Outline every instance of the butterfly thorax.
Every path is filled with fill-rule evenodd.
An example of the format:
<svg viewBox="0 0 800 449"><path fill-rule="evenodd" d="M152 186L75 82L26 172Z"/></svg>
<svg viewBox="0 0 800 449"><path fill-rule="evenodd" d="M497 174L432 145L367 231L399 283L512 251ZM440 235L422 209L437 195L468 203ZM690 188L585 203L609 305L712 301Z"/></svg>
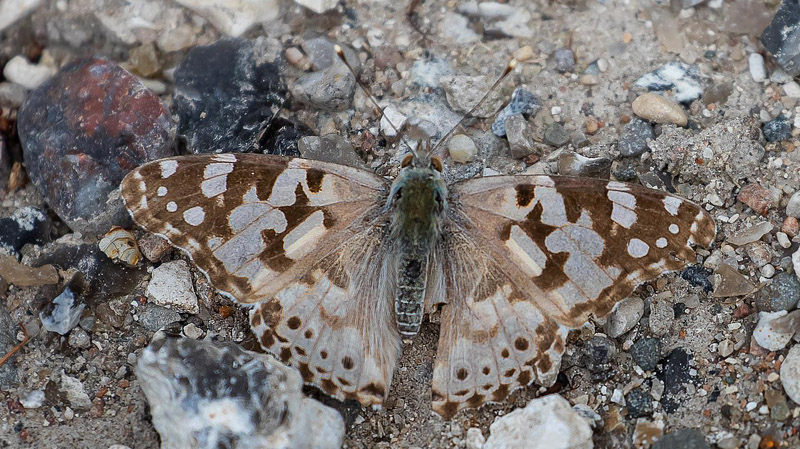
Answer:
<svg viewBox="0 0 800 449"><path fill-rule="evenodd" d="M423 315L423 304L427 281L428 268L431 258L431 251L435 246L441 232L441 225L446 207L447 188L439 172L430 167L406 167L392 185L391 194L388 204L392 214L391 234L396 243L397 277L397 288L395 302L396 322L400 333L405 337L412 337L419 332Z"/></svg>

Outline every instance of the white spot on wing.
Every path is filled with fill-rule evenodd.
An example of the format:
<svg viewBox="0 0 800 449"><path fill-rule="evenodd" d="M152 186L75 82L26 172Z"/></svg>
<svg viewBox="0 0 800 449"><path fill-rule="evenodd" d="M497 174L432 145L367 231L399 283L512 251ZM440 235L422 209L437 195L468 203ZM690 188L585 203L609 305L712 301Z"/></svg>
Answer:
<svg viewBox="0 0 800 449"><path fill-rule="evenodd" d="M179 163L175 160L164 160L159 162L159 166L161 170L161 178L168 178L173 175L176 171Z"/></svg>
<svg viewBox="0 0 800 449"><path fill-rule="evenodd" d="M243 196L243 201L246 203L252 203L259 202L260 200L257 195L257 188L254 184Z"/></svg>
<svg viewBox="0 0 800 449"><path fill-rule="evenodd" d="M217 162L228 162L232 163L237 161L235 160L237 160L235 155L230 153L223 153L212 156L212 160L213 160Z"/></svg>
<svg viewBox="0 0 800 449"><path fill-rule="evenodd" d="M616 181L609 181L607 184L607 189L611 190L624 191L628 191L630 190L627 184Z"/></svg>
<svg viewBox="0 0 800 449"><path fill-rule="evenodd" d="M204 169L204 179L208 179L217 176L225 175L229 173L233 170L233 163L209 163Z"/></svg>
<svg viewBox="0 0 800 449"><path fill-rule="evenodd" d="M184 220L191 226L197 226L203 223L205 217L205 213L201 206L196 206L191 208L184 211L183 216Z"/></svg>
<svg viewBox="0 0 800 449"><path fill-rule="evenodd" d="M562 195L557 192L555 188L545 187L535 187L534 192L535 197L542 205L541 222L547 225L560 227L567 223L565 207Z"/></svg>
<svg viewBox="0 0 800 449"><path fill-rule="evenodd" d="M663 199L663 201L665 208L670 214L674 216L678 214L679 206L682 204L683 200L679 198L672 196L668 196Z"/></svg>
<svg viewBox="0 0 800 449"><path fill-rule="evenodd" d="M207 242L208 247L213 251L217 248L223 243L223 239L221 237L215 236L210 236L212 237L208 237Z"/></svg>
<svg viewBox="0 0 800 449"><path fill-rule="evenodd" d="M323 222L324 218L324 212L317 210L300 223L284 237L283 246L286 256L294 260L298 260L310 252L314 250L315 244L324 233L325 229Z"/></svg>
<svg viewBox="0 0 800 449"><path fill-rule="evenodd" d="M157 190L157 194L159 197L163 197L164 196L168 193L168 189L164 186L160 186Z"/></svg>
<svg viewBox="0 0 800 449"><path fill-rule="evenodd" d="M546 264L546 256L534 241L517 225L512 225L509 239L504 243L511 253L517 260L522 268L531 276L540 276Z"/></svg>
<svg viewBox="0 0 800 449"><path fill-rule="evenodd" d="M147 197L143 196L140 198L140 205L139 203L140 208L145 209L148 207Z"/></svg>
<svg viewBox="0 0 800 449"><path fill-rule="evenodd" d="M668 228L669 232L673 234L678 234L679 232L679 228L676 224L672 223L674 224L670 224Z"/></svg>
<svg viewBox="0 0 800 449"><path fill-rule="evenodd" d="M629 256L636 258L640 258L646 256L649 252L650 247L644 241L634 238L629 241L627 249Z"/></svg>
<svg viewBox="0 0 800 449"><path fill-rule="evenodd" d="M636 222L637 218L636 212L634 210L636 206L636 198L629 193L612 190L608 190L607 197L613 202L611 219L622 226L628 229Z"/></svg>
<svg viewBox="0 0 800 449"><path fill-rule="evenodd" d="M174 212L177 211L177 204L173 201L169 201L166 206L166 210L170 212Z"/></svg>
<svg viewBox="0 0 800 449"><path fill-rule="evenodd" d="M629 229L636 222L637 216L635 212L620 205L616 203L613 203L611 217L611 219L620 225L627 229Z"/></svg>
<svg viewBox="0 0 800 449"><path fill-rule="evenodd" d="M201 184L201 190L204 196L208 198L211 198L220 194L224 193L227 189L227 176L218 176L209 179L203 180Z"/></svg>
<svg viewBox="0 0 800 449"><path fill-rule="evenodd" d="M658 248L663 248L667 246L667 239L663 237L657 239L655 243Z"/></svg>
<svg viewBox="0 0 800 449"><path fill-rule="evenodd" d="M141 181L140 181L138 186L141 193L146 191L146 184L143 180Z"/></svg>

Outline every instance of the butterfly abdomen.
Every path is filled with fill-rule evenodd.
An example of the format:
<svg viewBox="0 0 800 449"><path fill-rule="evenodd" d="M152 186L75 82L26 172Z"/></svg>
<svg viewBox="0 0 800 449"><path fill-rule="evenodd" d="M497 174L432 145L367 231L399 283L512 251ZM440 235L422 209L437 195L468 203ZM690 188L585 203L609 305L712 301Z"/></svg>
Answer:
<svg viewBox="0 0 800 449"><path fill-rule="evenodd" d="M401 250L400 262L398 266L398 272L397 293L395 301L395 309L396 321L400 334L405 337L412 337L418 333L422 322L423 310L422 306L425 294L428 253L427 248L410 245Z"/></svg>

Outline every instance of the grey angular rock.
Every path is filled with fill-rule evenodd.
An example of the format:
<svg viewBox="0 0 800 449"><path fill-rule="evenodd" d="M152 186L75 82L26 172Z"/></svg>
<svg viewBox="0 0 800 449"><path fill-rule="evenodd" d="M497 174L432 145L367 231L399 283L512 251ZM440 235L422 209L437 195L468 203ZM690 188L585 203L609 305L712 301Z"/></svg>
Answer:
<svg viewBox="0 0 800 449"><path fill-rule="evenodd" d="M651 338L642 338L636 341L631 348L630 352L631 356L636 364L646 371L651 371L655 370L657 364L661 358L661 341L657 338Z"/></svg>
<svg viewBox="0 0 800 449"><path fill-rule="evenodd" d="M639 321L642 317L644 312L644 302L640 297L632 296L624 299L616 305L603 326L606 334L611 338L616 338L624 334L633 328Z"/></svg>
<svg viewBox="0 0 800 449"><path fill-rule="evenodd" d="M575 68L575 58L574 54L571 49L565 48L561 48L556 50L553 56L556 68L559 72L573 72Z"/></svg>
<svg viewBox="0 0 800 449"><path fill-rule="evenodd" d="M546 127L543 138L543 141L547 144L556 147L560 147L566 144L570 141L570 135L568 131L561 125L557 123L552 123Z"/></svg>
<svg viewBox="0 0 800 449"><path fill-rule="evenodd" d="M773 17L771 22L764 30L761 36L761 42L766 49L770 51L779 65L791 76L800 75L800 4L795 0L783 0L780 7Z"/></svg>
<svg viewBox="0 0 800 449"><path fill-rule="evenodd" d="M148 304L138 316L138 321L142 326L151 331L155 332L174 322L180 321L181 317L178 312L153 304Z"/></svg>
<svg viewBox="0 0 800 449"><path fill-rule="evenodd" d="M301 47L308 57L312 70L317 71L323 70L335 64L339 65L342 64L338 57L334 51L334 42L323 36L321 36L304 41L301 45ZM353 68L356 73L359 73L361 63L356 52L349 46L340 44L343 50L346 60Z"/></svg>
<svg viewBox="0 0 800 449"><path fill-rule="evenodd" d="M654 139L653 127L648 123L639 119L634 119L625 126L619 140L618 147L622 156L627 157L637 156L647 151L647 141Z"/></svg>
<svg viewBox="0 0 800 449"><path fill-rule="evenodd" d="M521 114L509 116L505 121L505 130L509 145L512 157L518 159L528 156L536 151L536 143L533 138L533 134L527 121Z"/></svg>
<svg viewBox="0 0 800 449"><path fill-rule="evenodd" d="M292 95L299 101L315 108L333 111L340 111L346 109L352 102L356 86L355 78L344 65L333 65L323 70L302 75L290 88Z"/></svg>
<svg viewBox="0 0 800 449"><path fill-rule="evenodd" d="M706 440L704 435L698 429L681 429L669 433L663 437L652 446L651 449L710 449L710 445Z"/></svg>
<svg viewBox="0 0 800 449"><path fill-rule="evenodd" d="M506 135L506 120L510 117L516 115L521 115L526 119L536 115L540 111L543 106L543 102L530 91L521 87L517 87L513 92L509 104L499 112L492 126L492 132L497 136L501 137Z"/></svg>
<svg viewBox="0 0 800 449"><path fill-rule="evenodd" d="M313 136L302 137L298 141L298 148L300 153L304 158L334 163L359 168L368 169L363 161L359 158L350 142L344 137L337 134L330 134L321 137Z"/></svg>
<svg viewBox="0 0 800 449"><path fill-rule="evenodd" d="M79 323L81 314L85 308L84 302L77 294L73 286L67 285L61 293L52 300L44 310L39 315L44 328L49 331L65 335Z"/></svg>
<svg viewBox="0 0 800 449"><path fill-rule="evenodd" d="M181 448L186 447L215 449L221 447L236 447L242 449L252 449L279 446L286 449L303 448L331 449L341 447L344 431L344 422L339 413L302 394L302 379L297 371L282 364L270 355L248 352L234 344L171 338L154 341L143 351L137 363L135 371L150 406L153 424L161 436L162 448Z"/></svg>
<svg viewBox="0 0 800 449"><path fill-rule="evenodd" d="M787 118L780 114L779 116L763 124L762 129L765 138L770 142L775 142L787 140L791 138L791 132L792 128L791 123Z"/></svg>

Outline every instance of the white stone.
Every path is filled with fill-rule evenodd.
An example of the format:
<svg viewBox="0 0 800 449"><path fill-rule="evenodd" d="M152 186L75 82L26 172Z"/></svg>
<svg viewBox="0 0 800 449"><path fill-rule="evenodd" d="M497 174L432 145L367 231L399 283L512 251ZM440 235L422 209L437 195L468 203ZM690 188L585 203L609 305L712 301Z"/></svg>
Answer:
<svg viewBox="0 0 800 449"><path fill-rule="evenodd" d="M640 297L632 296L624 299L617 304L603 327L606 334L611 338L616 338L631 330L639 321L642 317L644 312L644 302Z"/></svg>
<svg viewBox="0 0 800 449"><path fill-rule="evenodd" d="M188 264L182 260L175 260L163 264L153 270L152 277L146 291L147 297L156 304L178 312L195 314L199 312L197 297L193 289L191 276Z"/></svg>
<svg viewBox="0 0 800 449"><path fill-rule="evenodd" d="M481 37L469 27L468 18L460 14L452 12L447 12L443 17L439 25L441 31L441 35L452 44L464 45L479 41Z"/></svg>
<svg viewBox="0 0 800 449"><path fill-rule="evenodd" d="M338 0L295 0L295 4L296 3L309 9L319 14L321 14L336 7Z"/></svg>
<svg viewBox="0 0 800 449"><path fill-rule="evenodd" d="M467 429L465 443L467 449L482 449L485 442L485 438L479 428L473 428L475 427Z"/></svg>
<svg viewBox="0 0 800 449"><path fill-rule="evenodd" d="M32 90L36 88L44 82L51 78L56 72L55 68L47 66L43 64L31 64L24 56L17 55L6 64L3 70L3 74L7 80L22 85L27 89Z"/></svg>
<svg viewBox="0 0 800 449"><path fill-rule="evenodd" d="M456 134L451 137L448 143L448 150L451 157L456 163L467 163L475 160L478 154L478 150L474 142L469 136L462 134Z"/></svg>
<svg viewBox="0 0 800 449"><path fill-rule="evenodd" d="M784 389L788 396L796 403L800 403L800 345L795 344L789 351L781 366L780 373L780 379Z"/></svg>
<svg viewBox="0 0 800 449"><path fill-rule="evenodd" d="M384 107L383 114L380 121L380 128L382 133L388 138L393 138L397 136L400 131L404 128L407 122L407 117L399 111L394 106L390 105Z"/></svg>
<svg viewBox="0 0 800 449"><path fill-rule="evenodd" d="M791 245L791 240L789 239L787 234L780 231L776 233L776 238L780 246L786 249L788 249Z"/></svg>
<svg viewBox="0 0 800 449"><path fill-rule="evenodd" d="M83 384L79 379L64 375L61 376L61 382L60 389L65 395L67 400L71 406L77 409L88 409L92 404L91 400L86 392Z"/></svg>
<svg viewBox="0 0 800 449"><path fill-rule="evenodd" d="M753 332L753 337L760 346L770 351L777 351L783 349L792 339L793 333L781 333L774 329L772 325L772 321L783 316L787 315L787 311L783 310L774 313L764 312L759 312L759 320Z"/></svg>
<svg viewBox="0 0 800 449"><path fill-rule="evenodd" d="M748 60L750 73L753 80L759 83L766 81L767 77L765 65L763 56L758 53L751 53Z"/></svg>
<svg viewBox="0 0 800 449"><path fill-rule="evenodd" d="M787 216L795 217L796 218L800 218L800 190L792 195L789 200L786 207L786 212Z"/></svg>
<svg viewBox="0 0 800 449"><path fill-rule="evenodd" d="M254 25L276 19L279 13L279 0L175 0L180 4L206 18L218 29L229 36L238 37Z"/></svg>
<svg viewBox="0 0 800 449"><path fill-rule="evenodd" d="M554 394L532 400L525 408L516 410L495 420L490 427L490 434L483 449L589 449L593 448L592 431L588 423L577 414L563 397Z"/></svg>
<svg viewBox="0 0 800 449"><path fill-rule="evenodd" d="M787 96L791 98L800 98L800 84L794 81L790 81L783 85L783 89Z"/></svg>
<svg viewBox="0 0 800 449"><path fill-rule="evenodd" d="M41 4L41 0L2 0L0 3L0 31L1 31L18 20L30 13Z"/></svg>
<svg viewBox="0 0 800 449"><path fill-rule="evenodd" d="M40 390L34 390L21 399L20 397L20 402L24 408L29 409L34 409L38 408L42 406L45 399L44 391Z"/></svg>
<svg viewBox="0 0 800 449"><path fill-rule="evenodd" d="M800 279L800 249L798 249L794 254L793 252L792 258L793 268L796 276Z"/></svg>

